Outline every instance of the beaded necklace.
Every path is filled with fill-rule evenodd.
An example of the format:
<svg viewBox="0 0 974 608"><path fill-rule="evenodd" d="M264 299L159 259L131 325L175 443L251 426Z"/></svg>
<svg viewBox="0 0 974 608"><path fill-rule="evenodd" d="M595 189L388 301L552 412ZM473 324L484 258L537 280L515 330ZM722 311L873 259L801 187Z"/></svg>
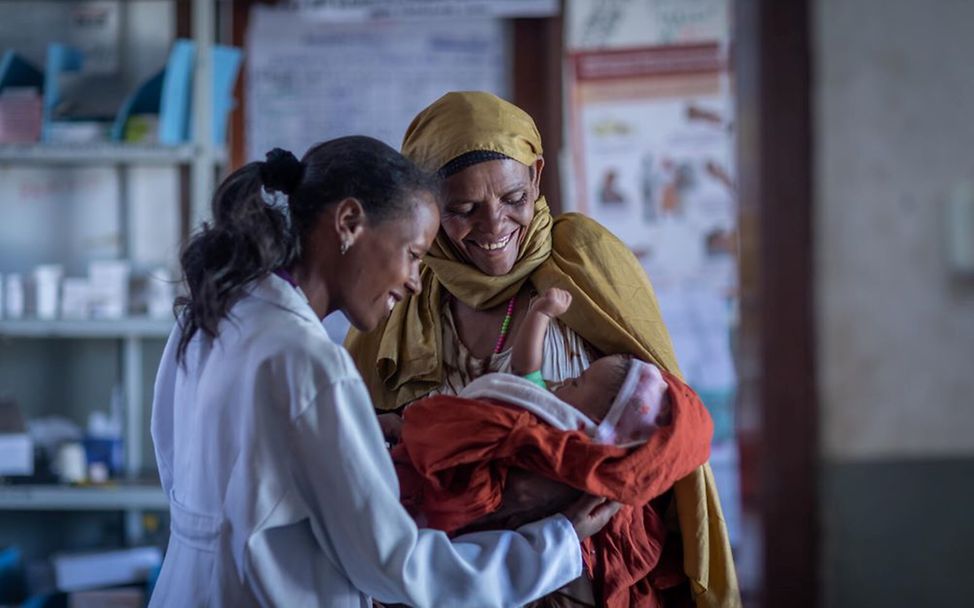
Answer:
<svg viewBox="0 0 974 608"><path fill-rule="evenodd" d="M506 338L509 332L517 294L515 294L508 303L506 314L503 320L498 338L494 350L494 354L498 354L502 351Z"/></svg>

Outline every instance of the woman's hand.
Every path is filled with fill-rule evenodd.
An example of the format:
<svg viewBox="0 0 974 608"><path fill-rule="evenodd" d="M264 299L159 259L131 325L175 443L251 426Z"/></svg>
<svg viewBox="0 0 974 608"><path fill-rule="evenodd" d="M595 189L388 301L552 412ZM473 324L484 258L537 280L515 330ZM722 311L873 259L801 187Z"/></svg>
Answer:
<svg viewBox="0 0 974 608"><path fill-rule="evenodd" d="M398 413L386 413L378 415L378 419L382 433L387 443L391 446L398 444L401 438L402 418Z"/></svg>
<svg viewBox="0 0 974 608"><path fill-rule="evenodd" d="M557 317L568 311L572 301L572 296L568 291L558 288L551 287L546 290L532 301L529 306L530 311L540 313L552 318Z"/></svg>
<svg viewBox="0 0 974 608"><path fill-rule="evenodd" d="M621 503L590 495L585 495L562 512L571 522L580 540L584 540L600 531L621 508Z"/></svg>

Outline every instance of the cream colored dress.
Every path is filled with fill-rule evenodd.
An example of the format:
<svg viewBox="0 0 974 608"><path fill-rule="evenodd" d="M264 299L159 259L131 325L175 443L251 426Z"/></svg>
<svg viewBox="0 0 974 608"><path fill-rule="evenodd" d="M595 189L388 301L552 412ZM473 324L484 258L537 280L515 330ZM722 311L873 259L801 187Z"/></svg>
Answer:
<svg viewBox="0 0 974 608"><path fill-rule="evenodd" d="M493 372L511 373L511 351L510 347L485 359L474 357L459 339L450 305L444 302L443 311L445 321L442 325L444 383L440 388L432 391L429 395L440 394L457 395L467 384L485 374ZM580 375L599 355L577 334L555 318L545 335L543 352L542 377L551 385Z"/></svg>

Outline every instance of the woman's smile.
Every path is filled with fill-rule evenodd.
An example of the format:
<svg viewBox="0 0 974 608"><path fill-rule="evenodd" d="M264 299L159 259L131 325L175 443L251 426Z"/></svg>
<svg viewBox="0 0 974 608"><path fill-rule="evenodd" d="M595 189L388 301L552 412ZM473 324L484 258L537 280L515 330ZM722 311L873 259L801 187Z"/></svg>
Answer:
<svg viewBox="0 0 974 608"><path fill-rule="evenodd" d="M391 312L396 304L403 299L402 295L396 292L390 292L387 299L387 313L391 313Z"/></svg>
<svg viewBox="0 0 974 608"><path fill-rule="evenodd" d="M496 254L502 253L512 242L517 242L516 236L520 229L518 228L499 238L494 239L483 237L466 239L466 242L474 245L489 254L497 253Z"/></svg>

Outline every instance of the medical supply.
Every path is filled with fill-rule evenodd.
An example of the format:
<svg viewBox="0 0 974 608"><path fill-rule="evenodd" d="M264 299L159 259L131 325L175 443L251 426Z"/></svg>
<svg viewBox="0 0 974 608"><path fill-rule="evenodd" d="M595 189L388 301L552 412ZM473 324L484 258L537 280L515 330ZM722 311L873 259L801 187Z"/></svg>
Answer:
<svg viewBox="0 0 974 608"><path fill-rule="evenodd" d="M34 456L33 443L27 431L22 414L16 402L9 400L0 400L0 476L25 475L32 475L34 471Z"/></svg>
<svg viewBox="0 0 974 608"><path fill-rule="evenodd" d="M55 468L60 480L66 483L79 483L85 481L87 474L87 461L84 446L77 442L69 442L60 446L58 450L55 462Z"/></svg>
<svg viewBox="0 0 974 608"><path fill-rule="evenodd" d="M103 462L89 462L88 471L88 478L91 483L96 484L102 484L107 482L110 478L108 466Z"/></svg>
<svg viewBox="0 0 974 608"><path fill-rule="evenodd" d="M147 277L146 284L146 308L149 316L155 318L172 318L173 305L175 294L175 282L172 271L164 267L154 269Z"/></svg>
<svg viewBox="0 0 974 608"><path fill-rule="evenodd" d="M86 319L89 315L90 285L88 280L84 278L69 277L62 280L61 295L61 307L60 316L65 319Z"/></svg>
<svg viewBox="0 0 974 608"><path fill-rule="evenodd" d="M25 289L23 279L20 274L13 273L6 276L4 283L4 317L11 319L19 319L24 316L25 308Z"/></svg>
<svg viewBox="0 0 974 608"><path fill-rule="evenodd" d="M35 299L36 307L36 314L38 318L48 320L57 318L59 305L59 299L60 283L63 276L63 266L56 264L48 264L36 267L33 274L36 293Z"/></svg>
<svg viewBox="0 0 974 608"><path fill-rule="evenodd" d="M96 318L115 319L124 317L128 311L130 263L126 260L102 260L90 262L89 267L89 303L91 315Z"/></svg>
<svg viewBox="0 0 974 608"><path fill-rule="evenodd" d="M107 477L113 477L121 475L124 469L124 448L122 433L125 400L124 391L121 386L115 386L112 391L110 405L110 414L100 410L93 411L89 414L86 434L83 443L89 467L97 463L103 464Z"/></svg>

